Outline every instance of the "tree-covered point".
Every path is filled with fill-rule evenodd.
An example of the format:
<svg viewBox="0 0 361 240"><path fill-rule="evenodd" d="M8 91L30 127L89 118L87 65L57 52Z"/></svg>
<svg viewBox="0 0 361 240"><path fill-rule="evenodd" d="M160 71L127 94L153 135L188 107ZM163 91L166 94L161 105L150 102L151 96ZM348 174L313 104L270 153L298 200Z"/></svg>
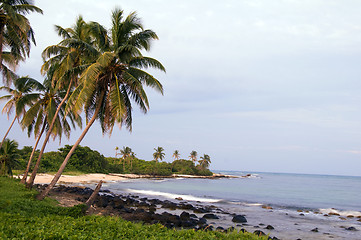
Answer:
<svg viewBox="0 0 361 240"><path fill-rule="evenodd" d="M150 160L148 161L137 158L134 153L123 156L121 153L119 157L106 157L97 151L93 150L86 146L78 146L70 159L65 171L70 172L76 171L86 173L129 173L145 175L164 176L169 176L173 174L182 174L195 175L210 176L213 174L209 169L204 167L200 164L196 166L193 161L183 159L175 160L171 163L165 162L158 162L154 160ZM67 145L58 149L58 151L45 152L39 170L41 173L57 171L64 158L73 146ZM26 146L21 149L15 148L16 156L12 164L12 169L22 171L26 168L27 163L32 151L32 147ZM35 153L35 158L39 153L38 149Z"/></svg>

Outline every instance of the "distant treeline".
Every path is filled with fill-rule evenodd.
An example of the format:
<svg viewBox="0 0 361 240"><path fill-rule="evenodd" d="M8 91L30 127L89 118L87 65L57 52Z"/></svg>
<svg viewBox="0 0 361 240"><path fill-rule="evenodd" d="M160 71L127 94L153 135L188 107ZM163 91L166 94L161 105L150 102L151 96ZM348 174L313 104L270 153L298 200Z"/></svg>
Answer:
<svg viewBox="0 0 361 240"><path fill-rule="evenodd" d="M105 157L97 151L93 150L86 146L78 146L75 151L66 167L65 171L79 171L85 173L127 173L142 174L162 176L168 176L175 173L180 174L196 175L209 176L213 174L208 168L204 168L199 165L195 166L194 162L190 160L179 159L170 163L166 162L157 162L154 160L148 161L140 159L136 157L129 157L125 159L110 157ZM64 148L60 148L56 151L49 152L45 152L38 172L53 172L57 170L72 147L72 146L66 144ZM12 165L14 170L25 170L29 158L32 151L32 147L26 146L17 151L17 157L16 164ZM34 158L37 158L38 151L37 151Z"/></svg>

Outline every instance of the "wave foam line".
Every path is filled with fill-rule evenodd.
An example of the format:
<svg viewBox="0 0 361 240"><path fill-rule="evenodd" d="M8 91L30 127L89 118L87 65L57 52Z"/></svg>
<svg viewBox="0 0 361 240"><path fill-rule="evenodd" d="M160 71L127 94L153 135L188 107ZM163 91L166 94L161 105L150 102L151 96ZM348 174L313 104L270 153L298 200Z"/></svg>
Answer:
<svg viewBox="0 0 361 240"><path fill-rule="evenodd" d="M214 203L222 201L222 199L215 199L198 197L190 195L186 195L169 193L156 191L146 190L141 190L129 189L125 189L130 192L135 193L146 195L156 196L160 196L171 199L174 199L179 197L183 199L183 200L192 201L206 202L210 203Z"/></svg>

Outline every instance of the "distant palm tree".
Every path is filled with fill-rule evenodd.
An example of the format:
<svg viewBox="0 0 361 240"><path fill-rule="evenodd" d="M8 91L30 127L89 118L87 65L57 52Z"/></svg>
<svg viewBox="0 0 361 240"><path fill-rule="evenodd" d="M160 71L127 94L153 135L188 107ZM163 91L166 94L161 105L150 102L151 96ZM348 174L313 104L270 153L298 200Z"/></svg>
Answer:
<svg viewBox="0 0 361 240"><path fill-rule="evenodd" d="M115 159L117 157L118 153L119 147L116 146L115 149Z"/></svg>
<svg viewBox="0 0 361 240"><path fill-rule="evenodd" d="M175 150L172 156L173 156L174 160L179 160L180 156L180 154L178 150Z"/></svg>
<svg viewBox="0 0 361 240"><path fill-rule="evenodd" d="M197 152L193 150L193 152L192 150L189 157L190 159L191 160L195 163L197 160Z"/></svg>
<svg viewBox="0 0 361 240"><path fill-rule="evenodd" d="M121 149L120 152L121 157L122 155L123 167L123 171L125 171L125 161L127 160L129 164L129 159L132 153L132 152L131 148L127 147L123 147L122 151Z"/></svg>
<svg viewBox="0 0 361 240"><path fill-rule="evenodd" d="M141 50L150 50L150 42L158 38L154 31L144 29L139 18L133 13L124 18L123 10L115 9L112 13L112 26L109 32L102 30L106 29L97 23L91 23L92 35L94 40L93 44L97 47L97 58L82 74L79 80L80 83L71 96L67 104L68 110L80 114L83 109L88 120L87 125L80 136L67 155L58 171L49 185L37 198L41 200L45 197L57 182L66 166L71 156L97 118L100 122L103 133L107 132L111 133L115 124L124 125L130 130L132 129L132 112L131 99L137 104L145 114L149 108L149 103L144 87L145 85L163 93L163 88L160 82L151 75L141 69L150 67L165 71L165 69L161 63L155 59L143 56Z"/></svg>
<svg viewBox="0 0 361 240"><path fill-rule="evenodd" d="M210 157L209 155L205 154L199 158L202 159L198 161L202 169L204 169L208 168L211 162Z"/></svg>
<svg viewBox="0 0 361 240"><path fill-rule="evenodd" d="M8 116L15 110L15 115L13 120L4 136L0 145L0 149L12 127L15 121L25 114L26 110L26 107L31 105L35 101L39 98L39 93L34 93L33 91L41 88L41 84L34 79L27 77L22 77L14 80L14 88L6 87L7 86L0 87L0 90L5 90L10 94L0 97L0 100L8 100L3 109L2 112L6 112Z"/></svg>
<svg viewBox="0 0 361 240"><path fill-rule="evenodd" d="M12 140L6 139L3 145L0 149L0 175L7 175L12 176L12 169L17 162L18 154L18 144L16 141Z"/></svg>
<svg viewBox="0 0 361 240"><path fill-rule="evenodd" d="M24 16L31 12L35 12L42 13L42 10L31 3L34 1L24 0L3 0L0 4L0 69L4 80L8 86L16 75L3 63L5 63L9 66L14 69L18 62L24 60L29 54L31 41L35 44L35 40L33 30L30 25L29 20Z"/></svg>
<svg viewBox="0 0 361 240"><path fill-rule="evenodd" d="M157 164L158 162L158 160L163 160L165 156L164 149L161 147L156 147L158 148L154 148L155 152L153 154L154 159L156 162Z"/></svg>

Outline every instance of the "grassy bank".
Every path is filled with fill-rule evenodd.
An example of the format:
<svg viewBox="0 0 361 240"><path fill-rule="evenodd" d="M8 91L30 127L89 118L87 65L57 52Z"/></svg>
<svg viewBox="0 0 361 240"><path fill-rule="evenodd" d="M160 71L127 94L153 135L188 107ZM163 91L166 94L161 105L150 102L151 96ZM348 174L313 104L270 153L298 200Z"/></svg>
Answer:
<svg viewBox="0 0 361 240"><path fill-rule="evenodd" d="M138 223L132 223L116 217L94 216L83 216L83 206L81 205L70 208L58 207L56 201L48 198L43 201L35 200L36 191L31 191L27 190L16 180L4 177L0 177L0 239L245 239L249 240L266 239L250 234L246 234L234 232L228 233L196 231L192 230L176 230L168 229L160 225L145 225Z"/></svg>

